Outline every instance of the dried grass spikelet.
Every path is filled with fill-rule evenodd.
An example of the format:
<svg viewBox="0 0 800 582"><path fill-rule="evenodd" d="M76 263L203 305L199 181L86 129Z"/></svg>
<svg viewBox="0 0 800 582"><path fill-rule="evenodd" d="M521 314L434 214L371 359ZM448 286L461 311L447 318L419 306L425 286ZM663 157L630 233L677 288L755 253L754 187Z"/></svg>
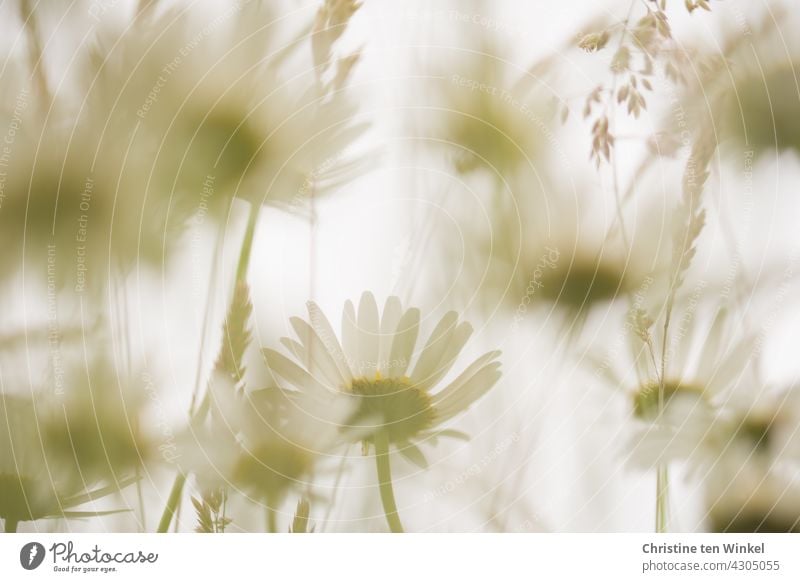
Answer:
<svg viewBox="0 0 800 582"><path fill-rule="evenodd" d="M226 517L225 513L227 498L227 491L223 488L207 490L203 492L200 498L192 497L191 501L195 509L197 516L198 524L195 529L195 533L224 533L227 526L232 523L232 518Z"/></svg>
<svg viewBox="0 0 800 582"><path fill-rule="evenodd" d="M225 321L223 325L223 334L222 345L214 368L220 372L229 374L232 379L238 383L244 379L245 369L243 365L244 354L250 343L252 335L249 326L249 320L251 316L253 307L250 298L249 287L245 281L237 281L234 290L233 298Z"/></svg>
<svg viewBox="0 0 800 582"><path fill-rule="evenodd" d="M309 521L310 509L310 505L308 500L302 497L298 502L292 524L290 528L290 533L313 533L315 528Z"/></svg>

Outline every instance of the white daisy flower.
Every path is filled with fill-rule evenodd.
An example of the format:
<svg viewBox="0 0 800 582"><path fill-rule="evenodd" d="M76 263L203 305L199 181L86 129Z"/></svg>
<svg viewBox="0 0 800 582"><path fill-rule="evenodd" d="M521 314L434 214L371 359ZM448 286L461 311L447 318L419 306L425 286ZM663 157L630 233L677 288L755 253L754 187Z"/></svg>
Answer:
<svg viewBox="0 0 800 582"><path fill-rule="evenodd" d="M776 23L788 17L787 14L774 13L767 16L746 35L736 34L724 39L723 52L698 52L691 57L700 76L690 81L681 99L690 117L686 125L704 126L721 141L734 140L754 151L755 155L780 153L785 150L800 152L800 120L796 114L800 101L797 88L797 73L800 57L797 47L785 42Z"/></svg>
<svg viewBox="0 0 800 582"><path fill-rule="evenodd" d="M434 128L434 135L451 149L453 165L458 172L466 174L477 171L481 171L506 177L510 174L522 170L529 172L535 167L542 153L544 144L551 133L552 107L548 106L544 96L531 90L529 79L520 75L494 47L482 43L469 58L463 59L463 53L455 55L448 64L447 73L432 75L438 82L433 100L435 106L426 125ZM430 99L423 107L431 108Z"/></svg>
<svg viewBox="0 0 800 582"><path fill-rule="evenodd" d="M643 431L637 436L634 455L652 466L661 462L678 459L701 461L714 457L717 442L714 426L721 403L737 390L746 373L754 347L754 335L733 335L731 322L725 309L720 311L705 332L695 320L699 317L691 307L674 314L677 330L674 341L663 347L663 336L654 328L649 344L641 342L636 361L639 384L633 392L633 412ZM667 358L663 388L653 362L653 353L658 358L663 353Z"/></svg>
<svg viewBox="0 0 800 582"><path fill-rule="evenodd" d="M723 533L800 533L800 486L797 481L779 470L765 473L757 463L742 462L716 469L705 482L708 527L712 532Z"/></svg>
<svg viewBox="0 0 800 582"><path fill-rule="evenodd" d="M797 389L763 391L759 382L721 403L707 442L713 449L713 458L700 478L704 487L711 531L764 532L787 532L800 530L800 489L795 477L800 459L800 398Z"/></svg>
<svg viewBox="0 0 800 582"><path fill-rule="evenodd" d="M627 234L635 244L628 248L619 237L612 218L601 205L587 206L560 194L555 181L537 185L528 181L509 180L511 193L495 197L490 203L489 228L467 216L463 226L473 243L460 277L468 294L478 291L489 313L499 305L516 316L538 308L551 312L554 308L567 316L569 325L582 320L594 309L602 310L643 286L652 285L653 273L663 261L652 237L639 225L628 224ZM459 251L452 246L447 250L451 255Z"/></svg>
<svg viewBox="0 0 800 582"><path fill-rule="evenodd" d="M0 516L4 521L5 532L15 532L19 522L51 518L84 518L115 512L72 511L75 507L101 498L117 491L132 483L134 479L111 479L110 484L91 489L84 484L82 472L65 468L61 462L60 451L52 448L47 441L42 439L41 428L48 404L37 398L38 404L31 398L0 393Z"/></svg>
<svg viewBox="0 0 800 582"><path fill-rule="evenodd" d="M287 38L279 16L263 2L232 9L202 28L190 15L171 10L147 23L138 36L124 35L117 48L98 49L98 78L92 93L95 116L107 114L114 133L132 144L129 162L140 169L146 190L156 197L171 195L169 212L179 221L196 211L201 200L218 213L225 212L232 195L259 204L297 205L312 193L322 194L347 180L364 160L346 151L367 126L354 120L357 112L345 88L359 55L334 56L334 43L346 28L346 22L330 21L341 16L341 8L317 22L318 32L310 26L297 38ZM323 35L332 26L338 34ZM312 62L303 63L305 55L312 56ZM313 62L314 57L326 58L325 62Z"/></svg>
<svg viewBox="0 0 800 582"><path fill-rule="evenodd" d="M290 491L305 488L310 483L319 463L341 442L339 428L349 413L348 403L342 401L324 404L296 392L292 393L275 388L247 392L237 388L229 375L217 373L210 384L211 398L210 414L195 420L179 438L180 464L183 471L194 475L202 495L222 489L239 492L249 499L265 504L272 518Z"/></svg>
<svg viewBox="0 0 800 582"><path fill-rule="evenodd" d="M60 401L50 403L49 409L39 405L39 438L51 456L50 463L52 469L72 477L77 486L125 479L139 473L141 469L152 457L155 451L155 444L144 415L146 393L133 383L124 383L108 357L98 357L80 367L76 367L66 375L67 392Z"/></svg>
<svg viewBox="0 0 800 582"><path fill-rule="evenodd" d="M372 293L364 292L357 309L347 301L343 312L341 343L319 307L314 302L308 302L309 322L295 316L290 320L299 341L284 337L281 342L297 360L296 362L269 348L262 351L273 374L303 391L325 401L337 395L352 403L353 411L345 427L368 448L374 445L382 499L392 531L402 531L394 502L388 458L389 446L393 445L406 455L424 464L424 458L413 442L436 436L446 422L465 410L487 392L500 378L499 351L491 351L478 358L444 388L436 389L451 370L472 332L472 326L460 321L457 312L449 312L442 317L422 349L417 351L420 320L420 312L417 308L403 309L399 297L389 297L381 314Z"/></svg>
<svg viewBox="0 0 800 582"><path fill-rule="evenodd" d="M137 187L136 175L126 163L124 150L110 147L100 138L101 132L96 123L87 120L84 125L69 123L63 128L32 122L19 131L11 157L13 164L8 170L0 196L0 244L9 249L0 260L4 272L15 272L24 262L34 266L29 272L45 275L45 269L37 266L48 263L59 285L67 285L78 291L96 289L107 283L107 264L110 260L126 269L137 263L162 265L165 234L162 216L147 204Z"/></svg>
<svg viewBox="0 0 800 582"><path fill-rule="evenodd" d="M61 496L59 489L48 475L47 462L36 434L37 421L36 408L32 400L0 393L0 440L2 444L0 456L0 516L5 522L5 531L15 531L18 522L40 519L58 511L58 500Z"/></svg>
<svg viewBox="0 0 800 582"><path fill-rule="evenodd" d="M672 315L673 332L665 347L661 326L643 322L642 311L629 322L632 362L616 367L605 361L600 368L606 381L616 388L627 387L631 417L634 421L634 433L630 443L632 464L648 470L662 463L679 460L705 461L715 456L718 413L721 403L735 391L745 374L754 345L754 337L749 335L734 335L726 310L721 310L707 328L699 320L697 300L679 302ZM667 359L662 383L660 362L663 354Z"/></svg>

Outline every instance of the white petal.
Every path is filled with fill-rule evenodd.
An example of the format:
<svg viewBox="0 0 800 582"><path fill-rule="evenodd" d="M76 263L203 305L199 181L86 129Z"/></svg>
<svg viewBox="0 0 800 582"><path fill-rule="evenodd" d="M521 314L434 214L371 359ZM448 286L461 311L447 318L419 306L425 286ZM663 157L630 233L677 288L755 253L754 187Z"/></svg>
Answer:
<svg viewBox="0 0 800 582"><path fill-rule="evenodd" d="M397 449L403 457L421 469L426 470L429 466L428 462L424 455L418 446L408 442L397 444Z"/></svg>
<svg viewBox="0 0 800 582"><path fill-rule="evenodd" d="M429 390L434 386L449 372L472 333L472 326L466 322L461 322L456 328L449 340L447 348L440 361L436 369L426 378L415 384L416 387L423 390Z"/></svg>
<svg viewBox="0 0 800 582"><path fill-rule="evenodd" d="M715 372L714 368L720 361L719 355L724 336L724 331L727 321L727 311L724 309L720 309L716 316L706 337L701 350L697 367L697 379L704 380L711 378Z"/></svg>
<svg viewBox="0 0 800 582"><path fill-rule="evenodd" d="M389 360L392 365L388 368L387 373L389 377L400 377L406 374L408 368L415 348L419 330L420 312L417 308L412 308L405 312L398 323L395 335L392 341L392 345Z"/></svg>
<svg viewBox="0 0 800 582"><path fill-rule="evenodd" d="M629 346L631 350L631 355L634 363L633 368L636 374L638 380L638 384L642 385L652 380L655 370L652 370L652 358L647 344L631 334L633 341L629 342ZM630 375L629 370L625 370L624 374L626 377Z"/></svg>
<svg viewBox="0 0 800 582"><path fill-rule="evenodd" d="M359 360L357 364L361 376L370 377L374 376L378 357L379 339L379 318L377 304L372 293L364 292L359 303L358 320L358 342Z"/></svg>
<svg viewBox="0 0 800 582"><path fill-rule="evenodd" d="M395 296L390 296L386 301L380 323L380 336L378 358L378 370L385 374L388 369L391 350L395 332L399 321L402 315L402 307L399 298Z"/></svg>
<svg viewBox="0 0 800 582"><path fill-rule="evenodd" d="M751 336L741 341L723 355L720 359L721 364L714 370L708 380L706 387L712 397L719 396L724 390L729 392L737 387L734 385L739 381L750 361L755 348L755 336Z"/></svg>
<svg viewBox="0 0 800 582"><path fill-rule="evenodd" d="M685 375L691 363L691 357L693 353L697 353L698 349L696 342L703 331L697 327L696 317L690 309L684 312L680 325L682 326L681 333L675 334L667 341L667 351L671 354L668 358L667 365L667 377L681 377ZM678 313L672 316L677 320ZM692 318L687 321L687 317ZM662 336L664 334L655 334Z"/></svg>
<svg viewBox="0 0 800 582"><path fill-rule="evenodd" d="M288 352L292 354L298 362L300 362L308 370L311 366L306 349L298 342L290 338L282 337L280 340L281 344L286 348Z"/></svg>
<svg viewBox="0 0 800 582"><path fill-rule="evenodd" d="M632 451L629 461L635 466L646 469L657 466L659 464L676 460L690 460L694 457L700 459L706 454L706 447L712 425L713 417L710 409L704 399L696 396L687 395L677 401L673 398L669 403L663 419L641 424L631 444Z"/></svg>
<svg viewBox="0 0 800 582"><path fill-rule="evenodd" d="M440 399L440 405L436 406L437 416L437 422L443 422L464 411L493 387L502 375L499 371L500 362L494 362L482 368L467 380L462 382L458 388L450 393L446 398Z"/></svg>
<svg viewBox="0 0 800 582"><path fill-rule="evenodd" d="M236 385L228 374L224 374L219 372L215 372L209 382L209 393L213 406L213 411L223 419L227 419L228 422L237 423L236 415L240 412L240 408L238 404L239 399L236 392Z"/></svg>
<svg viewBox="0 0 800 582"><path fill-rule="evenodd" d="M445 314L441 319L432 333L419 358L411 376L412 381L415 385L424 383L432 377L437 371L443 357L446 353L448 349L450 340L455 330L457 324L458 316L456 312L452 311Z"/></svg>
<svg viewBox="0 0 800 582"><path fill-rule="evenodd" d="M463 387L477 372L495 360L501 355L501 351L491 351L484 354L478 358L459 375L452 383L442 390L432 396L432 403L435 407L444 403Z"/></svg>
<svg viewBox="0 0 800 582"><path fill-rule="evenodd" d="M307 306L309 313L310 321L319 338L324 342L326 347L345 382L348 384L352 381L352 373L343 350L328 320L318 306L313 302L308 302Z"/></svg>
<svg viewBox="0 0 800 582"><path fill-rule="evenodd" d="M342 322L342 346L348 364L354 375L360 375L360 370L357 365L359 357L358 348L358 338L357 321L354 307L351 301L347 300L343 309Z"/></svg>
<svg viewBox="0 0 800 582"><path fill-rule="evenodd" d="M297 335L307 352L311 365L308 371L314 376L325 380L330 387L341 387L346 383L333 358L326 343L321 339L310 325L302 319L297 317L291 317L290 321Z"/></svg>
<svg viewBox="0 0 800 582"><path fill-rule="evenodd" d="M296 387L315 393L328 395L331 391L327 388L305 370L281 354L268 348L265 348L261 350L265 358L267 365L270 370Z"/></svg>

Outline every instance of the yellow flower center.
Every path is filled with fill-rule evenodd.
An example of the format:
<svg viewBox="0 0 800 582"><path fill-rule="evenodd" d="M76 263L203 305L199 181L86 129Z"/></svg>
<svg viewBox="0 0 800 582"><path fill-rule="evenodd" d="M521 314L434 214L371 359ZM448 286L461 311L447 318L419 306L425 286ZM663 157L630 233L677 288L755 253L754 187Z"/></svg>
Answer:
<svg viewBox="0 0 800 582"><path fill-rule="evenodd" d="M374 379L357 378L352 381L349 392L358 398L356 410L348 423L358 429L381 430L386 432L390 442L404 442L432 426L435 418L435 412L428 393L411 385L407 378L383 378L378 372ZM369 436L366 440L372 440Z"/></svg>
<svg viewBox="0 0 800 582"><path fill-rule="evenodd" d="M735 437L747 443L757 452L767 452L770 446L770 442L773 435L773 419L767 417L753 416L747 416L736 428Z"/></svg>
<svg viewBox="0 0 800 582"><path fill-rule="evenodd" d="M189 155L205 172L212 174L220 185L225 186L237 181L254 161L262 142L253 130L250 120L239 117L218 107L212 111L198 124L196 119L188 119L184 135L192 138ZM186 167L185 172L197 172L199 167L193 165ZM189 186L199 190L199 178ZM194 180L197 176L183 176L184 179Z"/></svg>
<svg viewBox="0 0 800 582"><path fill-rule="evenodd" d="M660 386L658 382L649 382L641 387L634 395L633 400L634 415L639 419L651 421L658 417L660 398ZM688 384L683 384L679 381L668 380L664 385L663 390L663 405L665 409L673 399L682 395L687 395L695 397L702 397L703 393L702 387Z"/></svg>
<svg viewBox="0 0 800 582"><path fill-rule="evenodd" d="M758 71L743 78L737 82L735 94L725 96L727 100L720 110L725 112L723 122L742 139L746 136L748 144L762 150L769 150L777 147L781 149L800 149L800 118L796 114L797 93L795 83L797 63L788 61L770 70Z"/></svg>
<svg viewBox="0 0 800 582"><path fill-rule="evenodd" d="M257 445L251 450L245 450L239 457L233 469L233 481L243 487L246 491L272 502L280 501L284 493L304 477L312 465L313 461L311 454L300 447L277 436Z"/></svg>
<svg viewBox="0 0 800 582"><path fill-rule="evenodd" d="M541 282L543 295L549 299L577 309L584 305L590 305L596 302L609 301L626 290L625 272L610 262L576 259L571 265L566 258L562 258L554 270L547 269Z"/></svg>

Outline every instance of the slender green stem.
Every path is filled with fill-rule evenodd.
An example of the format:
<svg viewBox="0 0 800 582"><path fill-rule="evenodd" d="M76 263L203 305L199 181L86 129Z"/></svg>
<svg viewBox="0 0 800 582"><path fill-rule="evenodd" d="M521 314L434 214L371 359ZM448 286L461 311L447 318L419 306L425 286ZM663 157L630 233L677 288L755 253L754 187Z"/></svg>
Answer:
<svg viewBox="0 0 800 582"><path fill-rule="evenodd" d="M656 529L657 533L667 533L669 526L669 494L668 471L667 466L662 464L657 470L656 505Z"/></svg>
<svg viewBox="0 0 800 582"><path fill-rule="evenodd" d="M236 278L237 283L245 280L249 264L257 221L260 207L250 207L247 225L242 244L239 260L237 267Z"/></svg>
<svg viewBox="0 0 800 582"><path fill-rule="evenodd" d="M214 249L214 253L209 274L206 304L206 308L203 317L198 353L198 357L195 375L195 380L189 410L190 417L194 416L197 412L196 404L200 392L203 369L203 360L202 355L205 350L205 346L208 333L210 314L210 306L213 302L213 299L216 288L215 284L218 278L218 270L221 259L223 243L222 231L218 227Z"/></svg>
<svg viewBox="0 0 800 582"><path fill-rule="evenodd" d="M248 268L257 221L260 207L250 207L248 221L243 241L237 266L236 279L236 284L245 280ZM167 532L171 521L175 513L181 498L186 479L184 474L178 473L175 478L168 501L159 523L158 532L163 533ZM202 403L198 411L204 410ZM190 410L190 414L196 414L195 410ZM208 397L208 393L204 397L204 403Z"/></svg>
<svg viewBox="0 0 800 582"><path fill-rule="evenodd" d="M624 245L626 249L630 248L630 244L624 220L619 184L618 157L615 149L611 166L617 218ZM613 101L617 91L617 87L619 78L619 74L615 73L612 80L611 95L611 105L609 113L612 131L616 129L616 106ZM628 32L628 25L631 19L636 0L632 0L630 4L624 21L621 35L618 43L617 50L621 50Z"/></svg>
<svg viewBox="0 0 800 582"><path fill-rule="evenodd" d="M6 518L4 524L4 533L16 533L18 524L18 521L10 518Z"/></svg>
<svg viewBox="0 0 800 582"><path fill-rule="evenodd" d="M394 494L392 482L390 461L389 456L389 446L388 435L383 431L379 430L375 436L375 455L379 488L381 500L386 518L392 533L403 533L404 531L397 509Z"/></svg>
<svg viewBox="0 0 800 582"><path fill-rule="evenodd" d="M141 481L141 471L138 465L135 470L137 499L140 516L139 531L142 533L146 532L147 527L146 520L146 512Z"/></svg>
<svg viewBox="0 0 800 582"><path fill-rule="evenodd" d="M223 488L221 491L222 496L222 500L221 517L218 521L217 533L225 533L226 522L227 500L227 491Z"/></svg>
<svg viewBox="0 0 800 582"><path fill-rule="evenodd" d="M266 509L267 533L278 533L277 524L277 513L274 507L268 505Z"/></svg>
<svg viewBox="0 0 800 582"><path fill-rule="evenodd" d="M181 498L184 485L187 477L182 473L178 473L176 477L169 495L165 508L158 526L157 533L167 533L171 522Z"/></svg>
<svg viewBox="0 0 800 582"><path fill-rule="evenodd" d="M656 496L656 533L667 533L669 525L669 490L668 465L662 460L657 469ZM658 422L663 422L663 417L665 405L666 379L667 357L667 345L669 337L669 331L676 290L674 281L667 302L663 331L661 355L661 363L659 377L658 410Z"/></svg>

